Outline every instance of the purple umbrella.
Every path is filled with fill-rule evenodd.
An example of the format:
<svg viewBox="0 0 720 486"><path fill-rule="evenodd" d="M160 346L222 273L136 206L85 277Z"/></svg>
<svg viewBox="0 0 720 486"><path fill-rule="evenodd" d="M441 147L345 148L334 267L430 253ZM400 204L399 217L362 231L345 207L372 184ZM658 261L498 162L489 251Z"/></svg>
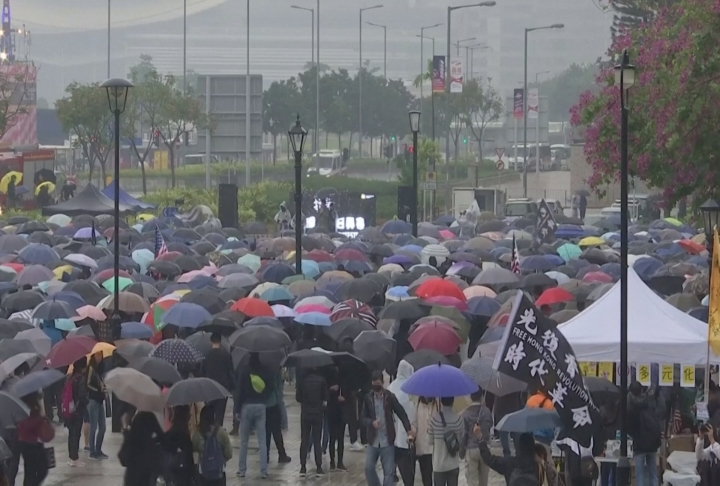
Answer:
<svg viewBox="0 0 720 486"><path fill-rule="evenodd" d="M94 230L95 237L98 238L102 237L100 233L92 227L85 227L77 230L73 236L74 239L92 239L93 235Z"/></svg>
<svg viewBox="0 0 720 486"><path fill-rule="evenodd" d="M383 259L383 264L388 264L392 263L402 265L409 265L414 263L413 259L407 256L403 255L394 255Z"/></svg>
<svg viewBox="0 0 720 486"><path fill-rule="evenodd" d="M449 365L438 364L437 366L429 366L421 369L416 372L401 386L401 390L410 395L430 397L453 397L469 395L479 390L478 386L464 373L459 369Z"/></svg>

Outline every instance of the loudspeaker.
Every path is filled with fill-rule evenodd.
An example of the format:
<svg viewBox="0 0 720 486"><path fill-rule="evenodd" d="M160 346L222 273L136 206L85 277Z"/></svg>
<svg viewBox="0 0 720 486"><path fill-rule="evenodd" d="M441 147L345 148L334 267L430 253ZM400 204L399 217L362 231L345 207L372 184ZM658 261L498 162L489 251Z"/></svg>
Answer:
<svg viewBox="0 0 720 486"><path fill-rule="evenodd" d="M413 204L413 186L398 186L398 200L397 215L398 219L410 222L411 208Z"/></svg>
<svg viewBox="0 0 720 486"><path fill-rule="evenodd" d="M219 184L218 216L223 227L229 227L238 228L238 189L236 184Z"/></svg>

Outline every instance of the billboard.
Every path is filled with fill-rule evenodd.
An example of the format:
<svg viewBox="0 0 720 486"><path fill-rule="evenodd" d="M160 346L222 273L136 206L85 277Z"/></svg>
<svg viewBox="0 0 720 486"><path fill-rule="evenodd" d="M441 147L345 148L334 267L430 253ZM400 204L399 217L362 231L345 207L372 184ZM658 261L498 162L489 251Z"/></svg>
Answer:
<svg viewBox="0 0 720 486"><path fill-rule="evenodd" d="M445 56L443 55L435 55L433 58L432 88L433 93L444 92L446 87L445 84L445 75L446 71Z"/></svg>
<svg viewBox="0 0 720 486"><path fill-rule="evenodd" d="M36 80L37 76L37 68L32 64L16 62L18 63L0 65L0 88L5 92L0 92L0 116L6 120L6 127L0 127L0 145L7 146L24 146L37 144Z"/></svg>
<svg viewBox="0 0 720 486"><path fill-rule="evenodd" d="M524 90L520 88L514 89L513 102L513 117L516 119L523 119L524 101Z"/></svg>
<svg viewBox="0 0 720 486"><path fill-rule="evenodd" d="M528 90L527 109L527 115L529 119L538 119L539 102L539 98L538 91L535 87Z"/></svg>
<svg viewBox="0 0 720 486"><path fill-rule="evenodd" d="M452 59L450 65L450 93L462 93L463 87L464 78L463 71L463 63L461 59Z"/></svg>

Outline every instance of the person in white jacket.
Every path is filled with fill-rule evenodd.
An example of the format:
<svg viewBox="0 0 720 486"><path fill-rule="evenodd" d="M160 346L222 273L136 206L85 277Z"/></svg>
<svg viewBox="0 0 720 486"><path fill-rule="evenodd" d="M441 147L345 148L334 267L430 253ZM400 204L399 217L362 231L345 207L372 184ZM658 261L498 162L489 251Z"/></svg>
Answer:
<svg viewBox="0 0 720 486"><path fill-rule="evenodd" d="M395 426L396 434L394 446L395 446L395 461L404 484L414 485L415 465L414 457L410 452L411 445L408 441L408 437L407 433L397 417L395 416ZM410 423L415 422L416 405L411 400L409 395L401 390L401 387L414 372L414 368L407 361L403 360L398 364L397 377L388 387L388 390L393 393L407 414Z"/></svg>

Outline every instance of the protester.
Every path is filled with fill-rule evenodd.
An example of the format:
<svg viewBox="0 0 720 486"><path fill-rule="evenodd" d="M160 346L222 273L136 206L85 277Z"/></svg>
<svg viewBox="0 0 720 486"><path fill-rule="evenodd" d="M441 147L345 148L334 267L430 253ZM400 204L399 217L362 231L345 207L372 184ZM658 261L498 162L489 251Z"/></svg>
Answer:
<svg viewBox="0 0 720 486"><path fill-rule="evenodd" d="M163 436L162 431L155 415L149 412L138 412L135 416L128 431L124 433L124 439L118 457L121 465L125 467L124 486L155 486L158 478L162 472L162 456L160 444Z"/></svg>
<svg viewBox="0 0 720 486"><path fill-rule="evenodd" d="M431 418L429 431L433 444L433 476L435 486L458 486L460 458L464 457L465 451L464 447L465 441L465 427L463 419L453 410L454 397L444 397L440 399L441 407Z"/></svg>
<svg viewBox="0 0 720 486"><path fill-rule="evenodd" d="M87 412L89 397L87 383L87 359L83 357L74 362L72 374L68 379L63 389L62 398L62 412L65 425L68 429L68 443L69 461L68 465L72 467L80 467L86 465L79 460L79 447L83 423L83 419Z"/></svg>
<svg viewBox="0 0 720 486"><path fill-rule="evenodd" d="M268 463L270 460L270 449L271 439L274 440L276 448L278 452L278 462L282 464L291 462L291 458L287 455L284 444L282 429L283 422L282 419L282 410L281 406L283 391L283 381L279 372L274 376L274 381L271 385L272 389L265 404L266 408L266 439Z"/></svg>
<svg viewBox="0 0 720 486"><path fill-rule="evenodd" d="M481 460L477 437L473 432L476 425L480 427L482 437L490 437L493 424L492 414L489 408L485 405L484 396L484 391L481 389L471 395L472 404L462 413L464 424L464 431L466 455L466 479L468 486L487 486L489 477L489 467Z"/></svg>
<svg viewBox="0 0 720 486"><path fill-rule="evenodd" d="M536 443L535 446L536 459L540 468L540 480L541 478L540 486L558 486L558 478L557 471L552 461L552 456L548 456L548 452L545 446L540 443Z"/></svg>
<svg viewBox="0 0 720 486"><path fill-rule="evenodd" d="M628 388L628 431L633 439L633 449L635 465L636 486L656 486L659 482L657 460L657 454L661 445L662 429L661 423L665 413L663 401L659 399L659 394L657 388L652 388L643 394L642 385L637 381L633 381Z"/></svg>
<svg viewBox="0 0 720 486"><path fill-rule="evenodd" d="M87 410L90 425L89 436L90 458L98 460L109 458L102 451L102 446L106 430L106 422L104 402L106 398L105 393L105 386L102 379L102 373L101 369L103 356L102 353L97 353L91 356L87 372L88 405Z"/></svg>
<svg viewBox="0 0 720 486"><path fill-rule="evenodd" d="M415 418L412 424L412 429L415 435L415 453L417 462L419 465L423 486L433 486L433 468L432 464L433 442L429 433L430 419L438 409L434 400L419 396L415 411Z"/></svg>
<svg viewBox="0 0 720 486"><path fill-rule="evenodd" d="M203 408L200 414L200 419L198 429L192 436L193 451L198 454L198 474L199 486L224 486L226 482L225 465L232 457L232 448L229 437L223 427L217 424L215 417L215 411L211 408ZM244 450L247 455L247 443ZM266 472L263 477L267 476Z"/></svg>
<svg viewBox="0 0 720 486"><path fill-rule="evenodd" d="M300 476L305 477L307 473L306 462L311 440L315 456L316 470L316 475L321 476L325 474L322 468L322 454L321 443L324 413L328 400L328 386L324 377L316 369L312 368L299 380L296 392L296 401L301 405L301 415L300 419L301 431L300 458Z"/></svg>
<svg viewBox="0 0 720 486"><path fill-rule="evenodd" d="M714 486L720 483L720 443L718 443L715 430L711 424L705 424L700 427L696 442L695 448L696 458L698 462L697 470L701 480L698 486Z"/></svg>
<svg viewBox="0 0 720 486"><path fill-rule="evenodd" d="M415 478L415 457L412 449L414 445L403 428L398 417L394 416L394 426L396 433L396 437L394 442L395 450L395 461L403 483L410 485L414 484ZM409 395L401 390L401 387L414 372L413 368L407 361L401 360L398 366L396 379L389 384L388 391L394 394L398 401L403 407L411 424L415 421L416 406L411 400Z"/></svg>
<svg viewBox="0 0 720 486"><path fill-rule="evenodd" d="M511 393L503 396L496 396L494 401L493 410L493 415L496 426L505 415L516 412L522 409L524 406L520 393ZM507 432L499 432L499 436L502 448L503 455L509 458L512 454L510 444L511 437L514 444L517 440L518 434L511 434Z"/></svg>
<svg viewBox="0 0 720 486"><path fill-rule="evenodd" d="M55 436L55 430L51 423L44 417L40 403L41 398L39 394L34 394L23 397L23 400L30 410L29 417L22 420L17 424L17 430L19 449L24 462L24 486L40 486L43 482L48 473L48 457L45 450L44 444L52 441Z"/></svg>
<svg viewBox="0 0 720 486"><path fill-rule="evenodd" d="M516 455L509 457L501 456L496 456L491 453L486 442L486 438L483 434L480 427L476 425L473 432L478 440L478 445L482 461L495 471L507 478L509 486L538 484L542 481L540 467L536 458L535 445L532 434L528 433L520 434L516 443Z"/></svg>
<svg viewBox="0 0 720 486"><path fill-rule="evenodd" d="M268 474L267 467L268 455L266 437L266 403L269 395L273 390L274 377L261 365L258 353L250 353L247 369L241 375L238 386L238 402L234 407L240 411L240 443L238 477L245 477L247 469L247 457L249 438L252 431L256 434L259 448L261 477L266 478Z"/></svg>
<svg viewBox="0 0 720 486"><path fill-rule="evenodd" d="M330 467L331 472L338 470L345 472L347 469L344 464L344 440L345 426L344 411L347 393L343 387L340 378L340 371L335 369L332 375L332 383L329 387L329 394L326 418L329 428L329 445ZM336 452L337 454L337 463L336 460Z"/></svg>
<svg viewBox="0 0 720 486"><path fill-rule="evenodd" d="M193 446L189 427L190 417L190 406L183 405L172 408L171 426L168 431L163 435L162 448L166 458L164 475L166 486L193 486L194 480L195 466L193 456Z"/></svg>
<svg viewBox="0 0 720 486"><path fill-rule="evenodd" d="M384 389L384 379L381 371L374 370L371 377L372 391L365 396L361 416L361 425L367 429L368 444L365 461L365 477L369 486L380 486L381 483L375 470L378 458L381 462L384 478L382 482L382 486L390 486L394 485L395 463L395 455L394 446L396 433L393 416L398 416L410 440L415 437L404 409L392 393Z"/></svg>
<svg viewBox="0 0 720 486"><path fill-rule="evenodd" d="M202 362L202 366L200 374L217 382L228 390L232 392L234 379L233 372L234 368L231 355L222 345L222 337L220 333L214 332L210 336L211 348ZM222 398L206 404L206 407L211 407L215 415L215 420L218 425L223 425L227 403L227 398Z"/></svg>

